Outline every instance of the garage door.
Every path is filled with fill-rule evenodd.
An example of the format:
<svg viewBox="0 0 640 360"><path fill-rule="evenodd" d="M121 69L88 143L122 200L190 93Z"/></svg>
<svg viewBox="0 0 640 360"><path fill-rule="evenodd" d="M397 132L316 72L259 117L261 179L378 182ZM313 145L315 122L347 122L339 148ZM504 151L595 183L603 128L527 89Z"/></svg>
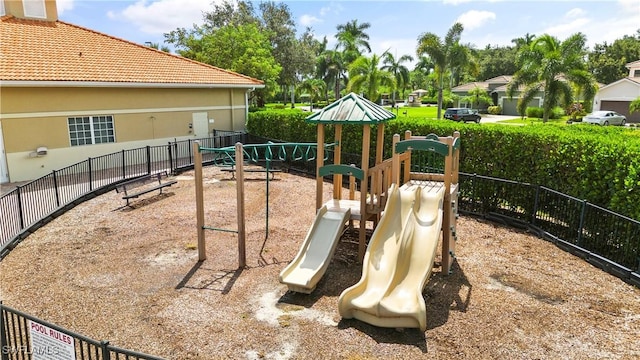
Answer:
<svg viewBox="0 0 640 360"><path fill-rule="evenodd" d="M608 110L615 111L626 116L628 123L640 123L640 113L636 112L632 114L629 113L629 109L630 101L612 101L602 100L600 108L602 110Z"/></svg>
<svg viewBox="0 0 640 360"><path fill-rule="evenodd" d="M517 100L516 98L512 99L505 98L504 100L503 98L502 114L505 115L510 115L519 116L518 112L517 111Z"/></svg>
<svg viewBox="0 0 640 360"><path fill-rule="evenodd" d="M517 106L518 98L509 99L504 97L503 102L503 109L502 114L505 115L509 115L520 116L517 110ZM528 107L539 107L539 103L538 99L534 99L529 102Z"/></svg>

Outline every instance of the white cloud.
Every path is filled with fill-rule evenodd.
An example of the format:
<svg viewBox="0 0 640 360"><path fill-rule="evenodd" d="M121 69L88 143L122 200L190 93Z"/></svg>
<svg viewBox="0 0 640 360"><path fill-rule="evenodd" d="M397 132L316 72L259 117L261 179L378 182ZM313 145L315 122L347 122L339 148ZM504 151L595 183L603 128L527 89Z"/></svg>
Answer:
<svg viewBox="0 0 640 360"><path fill-rule="evenodd" d="M320 15L324 17L325 16L329 14L336 14L336 15L340 13L344 10L344 8L340 3L336 2L331 2L328 6L322 7L320 10Z"/></svg>
<svg viewBox="0 0 640 360"><path fill-rule="evenodd" d="M303 15L299 17L299 24L303 26L310 26L317 23L323 22L324 21L314 16L306 14Z"/></svg>
<svg viewBox="0 0 640 360"><path fill-rule="evenodd" d="M579 8L573 8L565 14L565 18L569 19L574 18L578 18L586 15L586 13L583 9Z"/></svg>
<svg viewBox="0 0 640 360"><path fill-rule="evenodd" d="M107 15L110 19L131 23L135 26L142 32L149 34L162 34L174 30L179 27L191 28L193 24L202 23L202 12L213 10L212 2L218 2L218 0L160 0L156 1L140 0L135 3L130 5L120 12L109 11Z"/></svg>
<svg viewBox="0 0 640 360"><path fill-rule="evenodd" d="M636 0L618 0L618 3L623 10L633 13L634 11L637 16L640 12L640 3Z"/></svg>
<svg viewBox="0 0 640 360"><path fill-rule="evenodd" d="M560 24L553 26L548 27L541 32L557 37L561 41L576 33L581 32L588 28L587 26L591 21L586 18L579 18L569 22L564 22Z"/></svg>
<svg viewBox="0 0 640 360"><path fill-rule="evenodd" d="M443 4L448 5L452 5L456 6L463 3L467 3L473 1L471 0L443 0Z"/></svg>
<svg viewBox="0 0 640 360"><path fill-rule="evenodd" d="M481 27L487 23L491 21L496 19L496 14L492 12L486 11L471 10L459 16L456 22L460 22L464 27L464 29L470 31L477 28Z"/></svg>
<svg viewBox="0 0 640 360"><path fill-rule="evenodd" d="M65 11L69 10L73 10L74 6L74 0L58 0L56 1L58 16L62 15Z"/></svg>

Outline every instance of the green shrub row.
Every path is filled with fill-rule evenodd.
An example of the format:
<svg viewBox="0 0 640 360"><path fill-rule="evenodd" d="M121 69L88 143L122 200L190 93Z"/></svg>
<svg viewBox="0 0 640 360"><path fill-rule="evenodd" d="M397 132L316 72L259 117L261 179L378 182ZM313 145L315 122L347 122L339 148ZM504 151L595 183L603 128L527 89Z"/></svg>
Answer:
<svg viewBox="0 0 640 360"><path fill-rule="evenodd" d="M385 157L391 156L391 145L393 133L403 134L408 129L415 135L425 135L433 133L443 136L459 130L461 134L460 170L464 172L541 185L609 209L635 219L640 219L640 131L615 127L597 127L585 125L564 126L549 124L532 125L523 127L492 124L477 125L440 120L430 120L421 118L403 117L388 122L385 126ZM297 142L316 142L316 126L303 121L309 113L285 110L250 113L247 129L250 133L268 138ZM343 153L361 153L362 126L346 125L343 129ZM327 126L327 143L333 139L333 128ZM372 150L376 140L373 134Z"/></svg>
<svg viewBox="0 0 640 360"><path fill-rule="evenodd" d="M529 118L539 118L539 119L543 118L543 109L539 107L527 107L525 111L526 116ZM558 119L562 118L565 114L565 110L563 108L559 107L555 107L552 111L552 112L549 117L551 119Z"/></svg>

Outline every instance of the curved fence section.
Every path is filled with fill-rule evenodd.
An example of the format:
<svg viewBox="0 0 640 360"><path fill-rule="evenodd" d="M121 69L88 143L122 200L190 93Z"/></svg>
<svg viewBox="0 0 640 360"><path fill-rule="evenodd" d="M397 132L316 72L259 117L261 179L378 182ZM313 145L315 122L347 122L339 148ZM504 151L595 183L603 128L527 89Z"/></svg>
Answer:
<svg viewBox="0 0 640 360"><path fill-rule="evenodd" d="M482 217L512 226L530 230L561 248L640 288L640 222L589 203L542 186L470 174L460 173L460 190L458 207L461 212ZM0 261L23 239L40 227L81 202L113 189L120 183L141 176L167 171L175 174L193 167L193 139L128 150L93 158L56 171L4 193L0 198ZM154 357L112 347L106 342L97 342L44 322L0 304L0 339L4 350L22 349L29 343L28 324L38 323L64 333L75 339L77 359L158 359ZM265 143L269 140L238 132L217 132L212 138L198 139L202 147L213 148L227 147L239 142L250 144ZM204 155L204 163L211 164L218 162L220 156L212 152ZM305 162L295 170L312 175L316 170ZM2 358L20 359L30 358L31 354L23 352L23 356L2 354ZM344 154L343 161L357 163L360 156Z"/></svg>
<svg viewBox="0 0 640 360"><path fill-rule="evenodd" d="M542 186L476 175L460 173L459 210L464 213L476 215L517 227L534 231L541 237L601 268L606 271L640 288L640 222L587 202Z"/></svg>

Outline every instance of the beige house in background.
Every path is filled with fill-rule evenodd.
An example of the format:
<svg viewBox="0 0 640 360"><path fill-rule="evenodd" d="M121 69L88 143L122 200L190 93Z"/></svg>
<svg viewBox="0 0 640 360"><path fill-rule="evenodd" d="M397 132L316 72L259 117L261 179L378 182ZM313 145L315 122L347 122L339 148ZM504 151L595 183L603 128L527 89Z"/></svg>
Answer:
<svg viewBox="0 0 640 360"><path fill-rule="evenodd" d="M248 98L251 91L265 86L262 81L113 37L58 20L55 0L0 0L0 183L30 180L91 157L143 146L166 144L170 141L207 137L214 130L244 130L248 111Z"/></svg>
<svg viewBox="0 0 640 360"><path fill-rule="evenodd" d="M615 111L625 115L627 119L627 123L640 123L640 113L629 113L630 102L640 97L640 60L624 65L629 69L629 75L617 81L601 87L594 98L593 111L604 110Z"/></svg>

